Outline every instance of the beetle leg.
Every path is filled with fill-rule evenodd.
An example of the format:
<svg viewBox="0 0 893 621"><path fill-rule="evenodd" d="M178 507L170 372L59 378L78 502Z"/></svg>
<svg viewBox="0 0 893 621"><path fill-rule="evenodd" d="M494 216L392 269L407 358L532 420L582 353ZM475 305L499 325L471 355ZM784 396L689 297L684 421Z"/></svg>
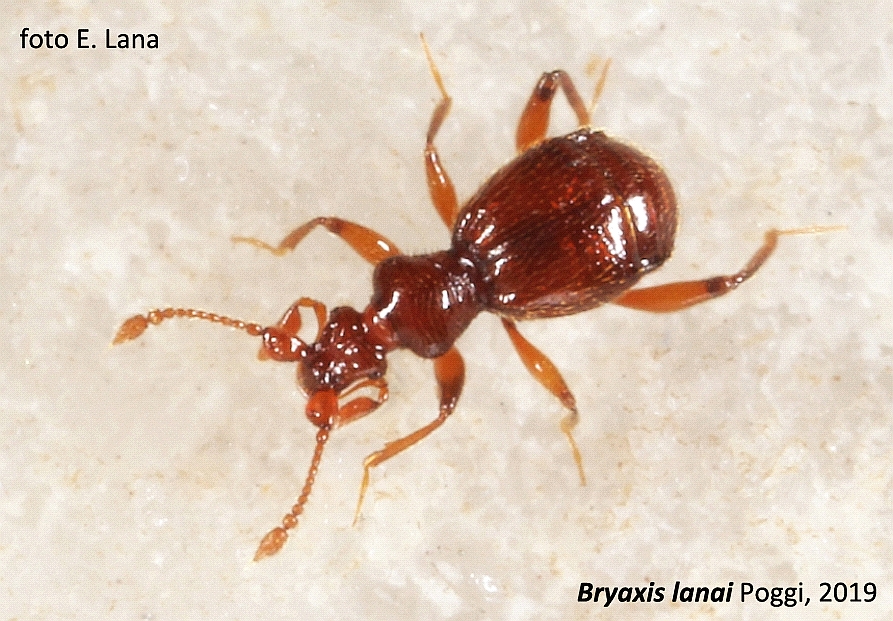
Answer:
<svg viewBox="0 0 893 621"><path fill-rule="evenodd" d="M464 363L460 353L454 346L440 357L434 359L434 370L439 389L439 397L440 403L438 417L423 427L404 437L387 443L384 448L369 455L364 462L364 470L354 522L355 525L359 518L362 505L369 483L371 469L412 446L427 436L444 423L453 412L460 396L464 382Z"/></svg>
<svg viewBox="0 0 893 621"><path fill-rule="evenodd" d="M590 122L589 113L569 75L564 70L556 70L543 74L534 89L520 118L516 134L516 145L519 152L525 151L532 146L545 138L547 132L551 106L554 97L559 87L561 88L574 111L581 127L589 126Z"/></svg>
<svg viewBox="0 0 893 621"><path fill-rule="evenodd" d="M337 418L337 427L343 426L367 415L387 401L389 393L388 385L384 378L365 379L352 386L338 397L342 398L358 390L365 388L374 388L377 392L376 397L363 396L357 397L340 406Z"/></svg>
<svg viewBox="0 0 893 621"><path fill-rule="evenodd" d="M302 341L296 337L302 326L300 311L301 306L312 308L316 316L318 326L316 340L318 341L326 322L327 312L324 304L309 297L301 297L286 311L276 325L266 329L263 336L265 340L258 353L258 359L263 360L274 359L278 361L299 361L302 356L296 344Z"/></svg>
<svg viewBox="0 0 893 621"><path fill-rule="evenodd" d="M441 75L436 65L423 35L420 35L431 73L441 94L441 99L433 112L426 138L426 144L424 154L427 183L431 198L440 216L448 228L452 228L459 209L456 193L452 182L441 162L434 140L443 122L449 113L452 101L444 86Z"/></svg>
<svg viewBox="0 0 893 621"><path fill-rule="evenodd" d="M317 217L297 228L287 235L276 247L255 238L239 236L233 236L232 241L236 243L246 243L268 251L278 256L283 255L292 250L304 239L308 233L318 226L322 226L343 239L355 251L363 258L374 265L386 258L400 254L395 244L379 233L362 225L336 217Z"/></svg>
<svg viewBox="0 0 893 621"><path fill-rule="evenodd" d="M840 229L837 227L808 227L804 228L783 230L772 229L766 232L764 242L743 268L734 274L690 281L676 282L628 291L611 302L615 304L644 311L660 313L678 311L726 294L732 291L756 273L773 252L781 235L808 234Z"/></svg>
<svg viewBox="0 0 893 621"><path fill-rule="evenodd" d="M519 121L516 136L516 145L519 152L523 152L546 137L552 101L558 88L561 88L575 113L580 127L590 127L590 118L603 90L612 60L606 59L589 107L587 108L575 87L569 75L564 71L560 70L544 73L535 87Z"/></svg>
<svg viewBox="0 0 893 621"><path fill-rule="evenodd" d="M573 436L572 431L579 421L579 416L575 399L557 368L546 355L521 335L513 321L502 318L503 325L507 332L516 351L530 374L544 387L560 400L562 404L569 412L561 421L560 426L562 431L566 436L570 444L573 456L578 468L581 484L586 485L585 473L580 452Z"/></svg>

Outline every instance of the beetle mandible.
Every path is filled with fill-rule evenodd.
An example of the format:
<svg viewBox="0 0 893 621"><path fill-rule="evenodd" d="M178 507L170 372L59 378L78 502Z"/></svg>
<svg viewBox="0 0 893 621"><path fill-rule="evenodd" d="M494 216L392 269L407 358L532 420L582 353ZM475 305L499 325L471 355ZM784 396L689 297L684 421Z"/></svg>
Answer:
<svg viewBox="0 0 893 621"><path fill-rule="evenodd" d="M253 238L233 237L279 255L292 251L310 231L320 226L340 237L374 267L372 300L363 311L341 306L327 313L324 303L305 297L298 299L275 325L265 326L194 309L160 308L126 320L113 340L114 345L139 337L147 327L175 317L200 319L239 329L262 339L259 358L297 363L297 382L307 396L306 415L318 429L310 468L300 495L288 515L260 541L255 561L280 551L305 508L331 431L373 412L388 399L386 354L400 347L432 360L440 401L438 417L409 435L390 442L366 458L356 514L360 512L372 468L412 446L443 424L456 407L464 382L464 361L453 343L482 310L497 314L526 369L569 411L560 423L585 486L583 463L572 432L579 418L575 398L552 361L517 331L516 320L572 315L608 303L654 312L672 312L728 293L754 274L775 249L779 235L812 232L818 228L767 231L762 245L742 269L731 275L631 289L646 274L660 267L672 253L677 225L677 208L673 189L662 168L651 157L590 127L590 113L566 71L558 70L542 74L520 118L516 136L518 156L496 172L462 207L433 142L453 102L422 36L430 71L441 95L430 120L423 156L430 196L443 222L453 231L449 250L413 256L401 254L394 243L370 228L336 217L317 217L294 230L275 247ZM546 138L550 107L560 88L579 121L579 129L565 136ZM313 310L319 326L315 343L299 339L302 307ZM606 63L592 103L596 102L608 71Z"/></svg>

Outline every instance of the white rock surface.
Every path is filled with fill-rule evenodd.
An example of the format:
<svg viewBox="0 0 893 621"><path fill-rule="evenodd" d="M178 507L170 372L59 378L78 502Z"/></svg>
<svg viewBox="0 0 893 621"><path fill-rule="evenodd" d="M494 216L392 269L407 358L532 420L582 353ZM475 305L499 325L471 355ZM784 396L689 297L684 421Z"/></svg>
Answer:
<svg viewBox="0 0 893 621"><path fill-rule="evenodd" d="M661 619L890 618L893 382L893 204L893 8L878 2L764 2L490 3L257 3L30 3L3 10L0 125L0 343L0 619ZM515 123L533 84L544 69L566 68L584 93L592 90L597 60L614 59L595 122L663 162L679 195L681 222L675 256L648 283L695 278L737 270L772 228L846 224L846 231L785 239L763 270L732 296L680 313L661 317L610 307L565 319L521 325L525 334L554 358L578 398L582 419L577 434L590 480L582 489L559 424L560 405L525 373L494 316L481 317L460 341L469 377L456 416L422 444L375 470L360 524L350 527L365 455L433 418L437 409L430 363L401 352L390 357L391 401L372 416L335 433L301 524L279 556L252 564L255 546L294 501L303 481L315 437L291 366L255 360L256 341L214 326L171 322L122 347L108 347L119 323L157 305L193 306L271 324L300 295L361 307L369 299L371 270L335 237L316 232L292 255L281 259L229 242L232 234L254 235L273 241L312 216L341 215L378 229L411 253L443 248L449 238L427 198L420 152L437 95L417 37L424 30L455 102L437 143L463 198L512 154ZM731 603L578 604L580 582L610 587L664 585L668 598L677 579L686 585L736 586ZM802 586L811 604L797 611L737 599L744 581L762 586ZM874 603L820 603L822 581L879 585ZM104 30L158 34L159 49L103 49ZM20 30L69 34L66 49L21 49ZM561 100L551 129L571 131L574 118ZM78 28L88 28L96 49L76 49Z"/></svg>

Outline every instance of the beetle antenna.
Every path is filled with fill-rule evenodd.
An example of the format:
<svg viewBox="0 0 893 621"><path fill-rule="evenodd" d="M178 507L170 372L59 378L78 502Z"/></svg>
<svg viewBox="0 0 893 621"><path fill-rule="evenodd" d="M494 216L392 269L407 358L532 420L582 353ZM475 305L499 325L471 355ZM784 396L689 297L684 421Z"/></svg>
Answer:
<svg viewBox="0 0 893 621"><path fill-rule="evenodd" d="M260 336L264 329L261 325L232 318L201 310L178 308L153 309L144 315L136 315L127 320L122 324L113 340L112 345L116 345L137 338L151 325L157 325L163 321L177 317L199 319L241 330L252 336Z"/></svg>
<svg viewBox="0 0 893 621"><path fill-rule="evenodd" d="M275 554L279 551L288 539L288 531L298 526L298 517L302 514L304 506L308 499L317 475L324 447L329 437L330 426L323 426L317 433L316 446L304 485L299 497L289 513L283 517L281 525L271 530L261 541L253 559L256 562L262 559Z"/></svg>

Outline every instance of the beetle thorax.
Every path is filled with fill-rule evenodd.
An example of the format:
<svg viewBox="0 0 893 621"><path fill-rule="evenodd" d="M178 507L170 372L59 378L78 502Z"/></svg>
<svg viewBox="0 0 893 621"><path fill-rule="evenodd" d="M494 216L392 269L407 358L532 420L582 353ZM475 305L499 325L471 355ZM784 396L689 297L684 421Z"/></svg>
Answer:
<svg viewBox="0 0 893 621"><path fill-rule="evenodd" d="M367 314L376 320L391 325L394 345L406 348L425 358L434 358L445 354L482 308L478 292L482 288L478 268L469 260L453 249L445 251L415 256L400 255L388 258L377 265L374 275L374 292Z"/></svg>

